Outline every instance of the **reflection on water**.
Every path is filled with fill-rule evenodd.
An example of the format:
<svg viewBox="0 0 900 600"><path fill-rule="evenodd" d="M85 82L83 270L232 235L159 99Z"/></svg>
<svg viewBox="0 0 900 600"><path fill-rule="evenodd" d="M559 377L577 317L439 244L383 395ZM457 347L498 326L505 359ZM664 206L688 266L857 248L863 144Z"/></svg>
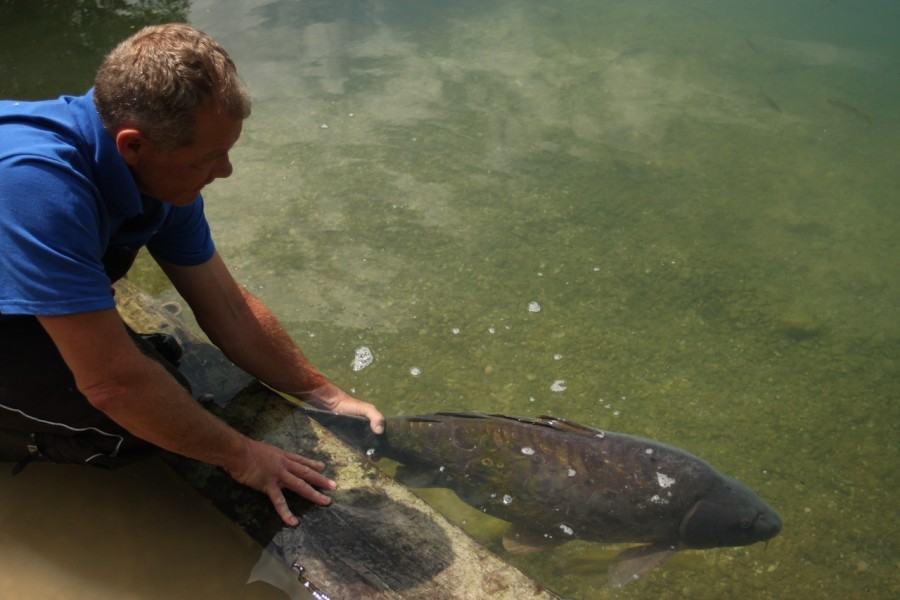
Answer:
<svg viewBox="0 0 900 600"><path fill-rule="evenodd" d="M235 175L207 190L208 208L219 249L242 281L274 308L314 362L340 383L394 415L456 409L559 416L674 443L745 481L781 513L786 528L769 546L682 553L660 573L610 596L675 598L856 596L887 597L897 593L896 437L898 378L898 175L889 158L898 154L896 2L563 2L554 0L414 2L367 0L317 2L206 0L192 4L190 20L217 37L233 55L255 97L254 112L234 153ZM616 548L573 542L553 552L511 560L570 598L596 597ZM439 491L427 496L486 544L500 552L498 524ZM150 529L178 540L188 528L167 516L188 509L173 490ZM58 509L40 496L17 510L37 522ZM170 292L145 260L138 280L168 298ZM86 495L116 475L103 474L73 483ZM139 560L120 567L127 578L142 575ZM133 516L123 508L109 507L122 520ZM41 551L29 549L28 562L40 561Z"/></svg>
<svg viewBox="0 0 900 600"><path fill-rule="evenodd" d="M1 0L0 8L0 98L36 99L84 92L93 80L94 72L105 54L124 37L142 25L158 22L187 20L189 0L118 0L99 2L95 0Z"/></svg>

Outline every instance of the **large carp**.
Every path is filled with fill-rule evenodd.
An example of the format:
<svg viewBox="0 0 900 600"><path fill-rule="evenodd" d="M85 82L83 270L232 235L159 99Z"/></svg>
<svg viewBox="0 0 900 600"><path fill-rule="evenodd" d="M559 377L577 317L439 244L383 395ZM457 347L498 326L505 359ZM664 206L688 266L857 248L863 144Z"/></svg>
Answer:
<svg viewBox="0 0 900 600"><path fill-rule="evenodd" d="M576 539L613 543L630 542L647 544L620 552L609 568L609 583L620 587L659 565L679 549L742 546L769 539L779 533L782 523L778 514L745 485L719 473L705 461L672 446L634 436L600 430L566 420L549 417L529 418L477 413L444 413L388 418L384 435L372 435L366 420L313 410L306 412L349 443L373 456L383 456L401 463L406 471L419 473L419 487L434 486L451 488L463 501L512 525L504 537L504 545L511 553L542 549Z"/></svg>

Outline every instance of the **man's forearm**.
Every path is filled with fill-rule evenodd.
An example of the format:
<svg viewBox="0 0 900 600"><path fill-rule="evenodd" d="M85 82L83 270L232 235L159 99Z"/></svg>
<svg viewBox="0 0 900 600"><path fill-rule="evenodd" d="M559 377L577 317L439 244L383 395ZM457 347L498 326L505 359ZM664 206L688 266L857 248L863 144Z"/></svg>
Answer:
<svg viewBox="0 0 900 600"><path fill-rule="evenodd" d="M113 382L103 388L83 390L92 404L134 435L166 450L227 469L235 468L242 459L248 442L247 438L207 411L155 361L145 358L125 384Z"/></svg>
<svg viewBox="0 0 900 600"><path fill-rule="evenodd" d="M246 290L242 290L239 306L225 322L231 326L224 328L225 333L217 337L208 331L210 338L216 341L233 362L276 390L309 402L323 409L367 418L374 433L381 434L384 430L384 417L373 404L356 399L343 391L310 364L275 317L262 303Z"/></svg>
<svg viewBox="0 0 900 600"><path fill-rule="evenodd" d="M271 311L259 299L243 289L245 307L236 313L228 333L217 334L214 327L207 332L232 362L274 389L298 398L315 400L320 395L328 395L333 387L334 392L340 391L307 360Z"/></svg>

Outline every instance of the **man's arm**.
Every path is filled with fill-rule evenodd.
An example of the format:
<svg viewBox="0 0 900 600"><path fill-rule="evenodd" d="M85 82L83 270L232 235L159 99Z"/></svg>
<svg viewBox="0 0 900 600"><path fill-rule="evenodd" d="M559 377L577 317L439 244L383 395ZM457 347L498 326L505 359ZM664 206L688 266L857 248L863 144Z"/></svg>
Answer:
<svg viewBox="0 0 900 600"><path fill-rule="evenodd" d="M383 432L384 418L374 405L359 400L344 392L310 364L268 308L258 299L236 283L217 252L209 261L201 265L186 267L158 261L181 295L191 307L200 326L213 342L237 365L255 377L277 390L308 401L322 408L340 413L367 417L375 434Z"/></svg>
<svg viewBox="0 0 900 600"><path fill-rule="evenodd" d="M41 324L53 340L74 376L78 387L91 404L136 436L167 450L224 468L236 480L268 495L278 513L288 525L297 525L297 519L289 510L281 489L286 488L319 505L328 505L330 498L313 488L334 489L335 483L321 474L323 464L247 438L205 410L155 361L145 356L132 342L115 308L63 316L38 317Z"/></svg>

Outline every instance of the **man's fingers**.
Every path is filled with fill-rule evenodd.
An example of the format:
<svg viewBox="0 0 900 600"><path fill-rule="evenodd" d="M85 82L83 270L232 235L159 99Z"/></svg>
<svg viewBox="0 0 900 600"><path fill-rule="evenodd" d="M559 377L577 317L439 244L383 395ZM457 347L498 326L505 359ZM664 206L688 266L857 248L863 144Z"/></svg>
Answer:
<svg viewBox="0 0 900 600"><path fill-rule="evenodd" d="M384 423L384 418L382 417L379 419L370 417L370 426L372 430L375 434L380 435L383 433L385 428Z"/></svg>
<svg viewBox="0 0 900 600"><path fill-rule="evenodd" d="M336 483L332 480L313 468L305 464L296 464L290 468L290 474L294 476L294 482L286 481L285 485L299 494L305 497L303 491L294 488L301 488L305 487L311 489L314 487L327 490L332 490L336 488Z"/></svg>
<svg viewBox="0 0 900 600"><path fill-rule="evenodd" d="M326 464L275 447L264 443L248 440L246 464L239 468L228 472L238 481L266 494L280 518L289 526L295 526L300 522L290 509L283 490L288 490L317 505L325 506L331 503L331 498L319 490L331 491L337 487L336 482L322 474Z"/></svg>
<svg viewBox="0 0 900 600"><path fill-rule="evenodd" d="M301 455L295 454L291 456L291 460L302 465L314 470L320 472L324 471L325 465L323 462L309 459Z"/></svg>
<svg viewBox="0 0 900 600"><path fill-rule="evenodd" d="M335 482L306 466L301 464L301 474L293 474L292 481L284 481L282 485L274 486L269 490L268 495L277 513L288 526L295 527L299 522L298 518L291 512L284 494L282 488L288 489L307 500L321 506L326 506L331 503L331 498L315 488L333 490L336 486Z"/></svg>
<svg viewBox="0 0 900 600"><path fill-rule="evenodd" d="M368 403L361 403L360 416L364 416L369 420L371 429L375 434L379 435L384 432L385 423L385 419L381 412L372 404Z"/></svg>
<svg viewBox="0 0 900 600"><path fill-rule="evenodd" d="M272 503L272 504L280 518L290 527L294 527L298 525L299 521L296 516L292 513L283 494L280 489L276 487L268 494Z"/></svg>
<svg viewBox="0 0 900 600"><path fill-rule="evenodd" d="M342 392L341 398L334 397L327 402L323 402L318 405L335 413L342 414L366 417L370 422L370 426L373 432L380 435L384 432L385 424L385 419L381 412L372 404L367 402L361 401Z"/></svg>

